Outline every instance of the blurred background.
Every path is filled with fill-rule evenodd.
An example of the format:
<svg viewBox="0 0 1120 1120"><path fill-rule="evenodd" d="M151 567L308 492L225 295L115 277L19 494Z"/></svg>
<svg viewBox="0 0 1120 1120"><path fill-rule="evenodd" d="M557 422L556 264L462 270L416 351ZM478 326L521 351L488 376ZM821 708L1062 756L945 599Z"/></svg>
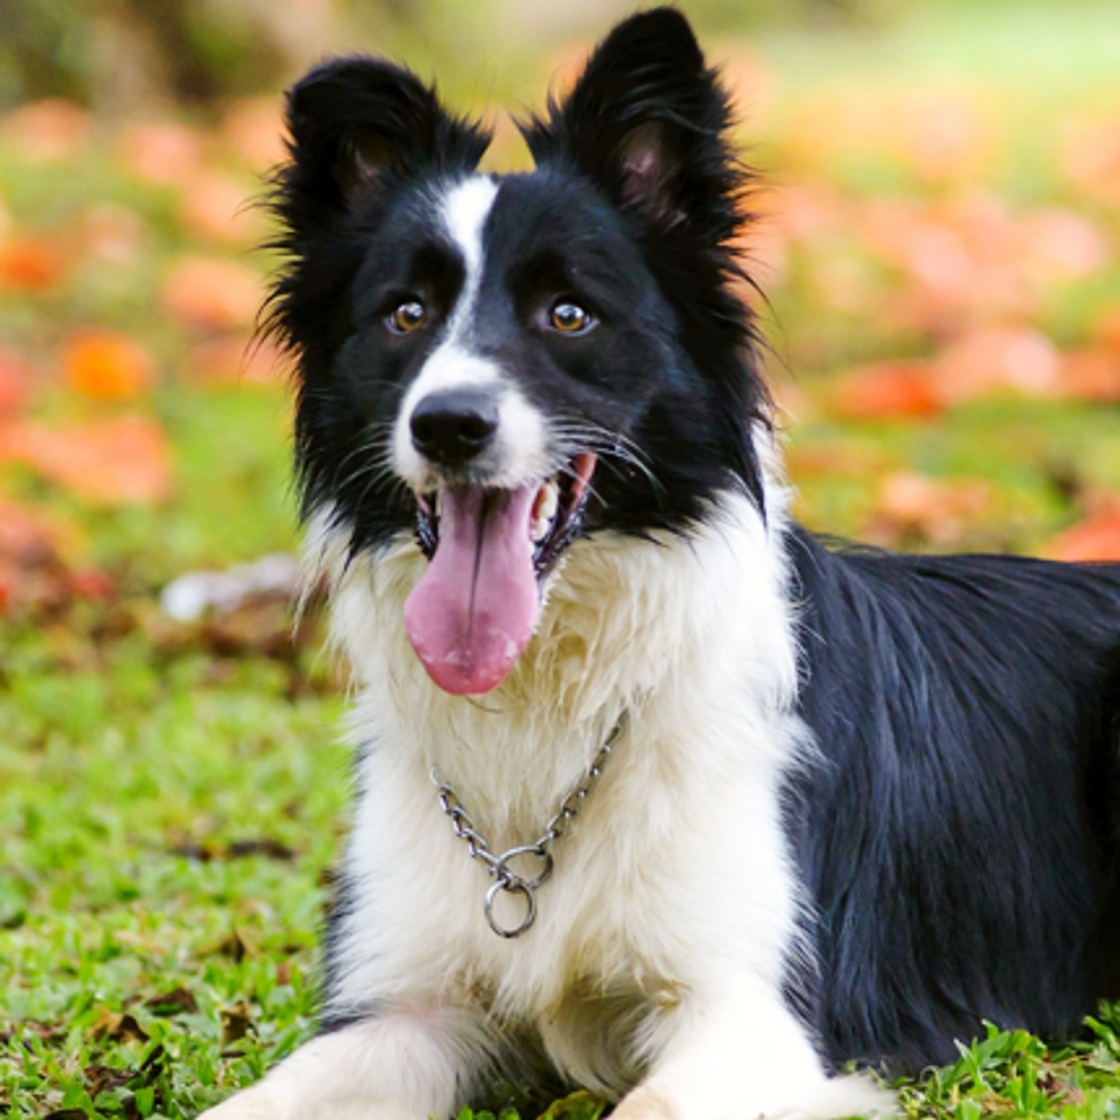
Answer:
<svg viewBox="0 0 1120 1120"><path fill-rule="evenodd" d="M686 6L740 105L743 148L768 181L746 246L764 291L774 377L791 422L791 467L809 523L888 545L1038 549L1064 555L1120 551L1120 436L1113 409L1119 394L1120 21L1113 2L810 0L695 0ZM488 163L502 170L526 159L504 109L526 109L573 78L589 44L628 8L621 0L567 3L297 0L6 0L0 10L0 551L0 610L8 619L65 606L72 597L147 595L183 571L289 550L294 539L284 465L287 416L282 362L267 344L249 346L269 256L254 247L268 235L267 216L251 203L280 155L279 92L324 54L358 49L386 53L435 78L451 105L488 116L499 128Z"/></svg>
<svg viewBox="0 0 1120 1120"><path fill-rule="evenodd" d="M295 632L287 600L297 536L288 472L289 407L283 357L251 337L271 261L267 213L252 204L281 153L280 94L310 63L339 50L385 53L436 79L451 107L488 116L498 128L488 165L511 170L527 159L505 112L532 108L573 79L587 50L631 5L611 0L0 0L0 1102L21 1116L106 1093L107 1045L140 1048L118 1061L153 1070L153 1051L120 1024L131 1007L142 1031L184 1061L199 1046L190 1084L229 1087L307 1029L315 927L345 796L344 752L331 748L342 693L313 612ZM743 247L767 301L760 303L800 517L812 527L896 548L1022 550L1070 559L1120 558L1120 21L1115 0L683 0L740 108L743 151L767 182ZM6 1056L3 1044L22 1032L38 1058ZM186 990L144 1018L151 997ZM226 1040L232 1021L253 1044Z"/></svg>

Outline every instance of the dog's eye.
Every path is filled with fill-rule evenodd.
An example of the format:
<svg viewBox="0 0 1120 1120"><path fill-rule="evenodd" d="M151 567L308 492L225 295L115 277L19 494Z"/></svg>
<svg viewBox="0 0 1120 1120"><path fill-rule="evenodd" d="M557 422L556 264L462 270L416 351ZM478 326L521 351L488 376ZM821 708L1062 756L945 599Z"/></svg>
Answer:
<svg viewBox="0 0 1120 1120"><path fill-rule="evenodd" d="M593 324L592 316L585 309L574 303L566 300L561 300L553 305L549 313L549 322L552 328L560 332L568 334L578 334L587 331Z"/></svg>
<svg viewBox="0 0 1120 1120"><path fill-rule="evenodd" d="M428 315L426 307L419 300L407 300L399 305L388 317L388 325L395 332L401 334L410 333L422 327L427 323Z"/></svg>

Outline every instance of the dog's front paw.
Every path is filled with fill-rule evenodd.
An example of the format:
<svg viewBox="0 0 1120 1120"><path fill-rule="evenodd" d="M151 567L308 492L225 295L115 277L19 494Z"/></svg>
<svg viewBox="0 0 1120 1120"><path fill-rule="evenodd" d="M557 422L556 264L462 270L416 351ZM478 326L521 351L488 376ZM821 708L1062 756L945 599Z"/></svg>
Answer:
<svg viewBox="0 0 1120 1120"><path fill-rule="evenodd" d="M316 1094L311 1088L298 1094L298 1099L271 1091L267 1082L235 1094L225 1101L201 1114L196 1120L423 1120L399 1106L389 1102L345 1096Z"/></svg>
<svg viewBox="0 0 1120 1120"><path fill-rule="evenodd" d="M897 1103L889 1092L878 1087L870 1076L857 1075L829 1079L808 1093L791 1084L787 1100L752 1100L750 1080L745 1080L734 1104L726 1107L726 1120L841 1120L850 1117L864 1117L885 1120L897 1113ZM710 1113L711 1101L699 1113L688 1098L676 1100L652 1086L641 1086L624 1098L612 1114L611 1120L725 1120L721 1109L718 1116Z"/></svg>
<svg viewBox="0 0 1120 1120"><path fill-rule="evenodd" d="M266 1102L254 1101L248 1092L241 1092L210 1108L198 1116L196 1120L280 1120L284 1112L275 1110Z"/></svg>
<svg viewBox="0 0 1120 1120"><path fill-rule="evenodd" d="M639 1087L628 1094L611 1113L611 1120L683 1120L680 1109L654 1089L649 1087Z"/></svg>

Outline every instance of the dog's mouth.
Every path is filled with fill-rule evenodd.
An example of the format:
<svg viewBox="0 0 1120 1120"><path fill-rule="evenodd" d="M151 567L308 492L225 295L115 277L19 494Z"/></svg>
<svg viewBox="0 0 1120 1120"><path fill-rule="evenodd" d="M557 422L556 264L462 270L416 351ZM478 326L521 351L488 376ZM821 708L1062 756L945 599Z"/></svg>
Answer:
<svg viewBox="0 0 1120 1120"><path fill-rule="evenodd" d="M510 490L475 484L455 485L417 495L417 539L430 564L411 593L405 607L405 624L411 643L430 676L443 689L454 694L482 694L498 686L511 669L535 631L541 607L541 589L547 576L579 532L597 459L593 453L578 453L557 475Z"/></svg>

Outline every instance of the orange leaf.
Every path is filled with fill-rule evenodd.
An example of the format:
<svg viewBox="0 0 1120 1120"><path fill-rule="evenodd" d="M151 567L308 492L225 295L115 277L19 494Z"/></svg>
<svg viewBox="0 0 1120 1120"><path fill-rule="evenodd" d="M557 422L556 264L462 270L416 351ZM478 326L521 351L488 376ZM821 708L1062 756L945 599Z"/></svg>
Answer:
<svg viewBox="0 0 1120 1120"><path fill-rule="evenodd" d="M1062 164L1067 177L1080 187L1106 202L1114 204L1120 193L1120 121L1084 119L1073 123L1068 130Z"/></svg>
<svg viewBox="0 0 1120 1120"><path fill-rule="evenodd" d="M30 396L33 375L30 367L16 351L0 347L0 419L13 416L20 412L26 404Z"/></svg>
<svg viewBox="0 0 1120 1120"><path fill-rule="evenodd" d="M262 296L262 285L259 275L241 263L213 258L192 257L183 259L173 266L165 278L162 295L165 308L188 326L210 329L248 328L254 324Z"/></svg>
<svg viewBox="0 0 1120 1120"><path fill-rule="evenodd" d="M1106 348L1120 354L1120 304L1108 309L1098 322L1094 333L1099 342Z"/></svg>
<svg viewBox="0 0 1120 1120"><path fill-rule="evenodd" d="M1120 401L1120 349L1112 351L1101 348L1062 355L1058 385L1062 395L1088 401L1109 402Z"/></svg>
<svg viewBox="0 0 1120 1120"><path fill-rule="evenodd" d="M185 225L190 233L198 237L239 245L258 242L261 238L260 211L249 206L251 191L239 178L215 171L200 171L189 179L180 195L180 211Z"/></svg>
<svg viewBox="0 0 1120 1120"><path fill-rule="evenodd" d="M123 160L134 176L147 182L165 185L179 185L199 168L203 152L202 134L185 125L169 121L150 121L133 125L121 135L120 149Z"/></svg>
<svg viewBox="0 0 1120 1120"><path fill-rule="evenodd" d="M1089 276L1107 267L1111 257L1109 242L1105 232L1087 218L1066 207L1053 206L1037 209L1022 223L1020 231L1028 259L1033 264L1043 280L1050 281Z"/></svg>
<svg viewBox="0 0 1120 1120"><path fill-rule="evenodd" d="M897 361L864 367L840 379L832 386L830 394L831 410L840 417L851 419L864 419L898 417L925 417L934 415L942 409L943 403L935 387L931 368L928 363L916 361Z"/></svg>
<svg viewBox="0 0 1120 1120"><path fill-rule="evenodd" d="M94 503L107 505L156 503L168 497L171 487L169 446L161 429L151 421L133 417L61 427L27 424L9 426L0 433L0 457L23 462L46 477Z"/></svg>
<svg viewBox="0 0 1120 1120"><path fill-rule="evenodd" d="M92 127L89 114L75 103L59 98L53 98L29 104L8 115L3 124L3 131L11 142L10 152L29 162L60 162L79 154L91 137Z"/></svg>
<svg viewBox="0 0 1120 1120"><path fill-rule="evenodd" d="M52 243L43 238L25 236L12 240L0 248L0 288L6 287L31 292L44 291L54 286L62 277L65 271L64 261L61 254Z"/></svg>
<svg viewBox="0 0 1120 1120"><path fill-rule="evenodd" d="M1083 521L1071 527L1051 540L1045 549L1046 555L1059 560L1072 562L1120 560L1120 506L1112 505L1093 514Z"/></svg>
<svg viewBox="0 0 1120 1120"><path fill-rule="evenodd" d="M1010 390L1030 394L1047 394L1058 388L1060 357L1050 338L1033 329L994 327L970 332L946 348L936 360L938 390L952 403L970 400L990 393Z"/></svg>
<svg viewBox="0 0 1120 1120"><path fill-rule="evenodd" d="M86 396L101 399L126 399L134 397L150 388L155 378L155 363L149 351L135 339L126 334L101 330L87 329L72 332L62 344L62 363L68 384L76 391Z"/></svg>
<svg viewBox="0 0 1120 1120"><path fill-rule="evenodd" d="M69 574L68 585L74 596L81 599L107 601L115 594L115 587L111 578L104 570L92 567L73 569Z"/></svg>

